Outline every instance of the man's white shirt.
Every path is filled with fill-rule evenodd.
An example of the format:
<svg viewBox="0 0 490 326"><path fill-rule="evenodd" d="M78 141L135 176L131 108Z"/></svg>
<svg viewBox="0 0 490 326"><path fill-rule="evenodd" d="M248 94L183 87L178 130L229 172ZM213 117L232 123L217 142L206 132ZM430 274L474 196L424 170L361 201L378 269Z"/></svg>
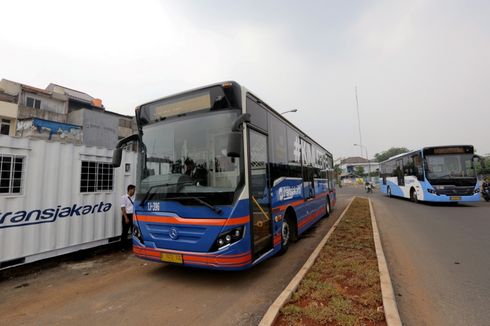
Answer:
<svg viewBox="0 0 490 326"><path fill-rule="evenodd" d="M121 196L121 203L120 207L123 208L124 206L126 213L127 214L133 214L134 210L133 204L131 201L135 202L134 201L134 196L130 197L126 194L126 195ZM132 199L130 201L129 197L130 198Z"/></svg>

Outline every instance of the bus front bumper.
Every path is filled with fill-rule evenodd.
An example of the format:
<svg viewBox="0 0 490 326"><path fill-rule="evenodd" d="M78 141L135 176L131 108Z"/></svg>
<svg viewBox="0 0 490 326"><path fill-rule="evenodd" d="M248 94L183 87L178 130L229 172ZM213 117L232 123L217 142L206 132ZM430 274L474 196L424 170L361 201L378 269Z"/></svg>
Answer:
<svg viewBox="0 0 490 326"><path fill-rule="evenodd" d="M165 250L147 247L133 243L133 251L136 256L143 259L154 261L201 268L225 270L238 270L245 269L252 266L252 256L250 251L243 253L237 253L233 254L221 253L220 254L191 252L169 250Z"/></svg>
<svg viewBox="0 0 490 326"><path fill-rule="evenodd" d="M476 193L472 195L467 195L463 196L459 195L441 195L433 194L426 192L424 192L424 200L426 201L437 202L448 202L446 203L453 202L476 202L480 201L480 193Z"/></svg>

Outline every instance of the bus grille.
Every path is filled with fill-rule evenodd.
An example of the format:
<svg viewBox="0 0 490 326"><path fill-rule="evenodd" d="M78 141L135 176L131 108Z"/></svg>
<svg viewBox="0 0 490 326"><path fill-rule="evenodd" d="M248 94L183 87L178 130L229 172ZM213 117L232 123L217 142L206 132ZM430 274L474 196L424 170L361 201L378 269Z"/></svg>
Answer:
<svg viewBox="0 0 490 326"><path fill-rule="evenodd" d="M149 224L145 227L149 233L150 237L154 240L159 241L169 241L175 243L197 243L203 238L206 233L207 228L203 227L189 226L174 226L159 224ZM170 228L177 230L178 237L176 239L172 239L170 235Z"/></svg>
<svg viewBox="0 0 490 326"><path fill-rule="evenodd" d="M473 195L474 191L474 187L472 186L469 187L465 186L460 187L454 186L444 186L444 189L436 189L436 193L439 195L458 196L464 196Z"/></svg>

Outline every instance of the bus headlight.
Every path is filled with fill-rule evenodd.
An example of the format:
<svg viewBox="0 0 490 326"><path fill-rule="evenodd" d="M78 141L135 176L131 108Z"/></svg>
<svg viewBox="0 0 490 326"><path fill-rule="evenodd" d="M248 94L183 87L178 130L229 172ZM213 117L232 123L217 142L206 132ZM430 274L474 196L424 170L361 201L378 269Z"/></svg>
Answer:
<svg viewBox="0 0 490 326"><path fill-rule="evenodd" d="M234 228L226 231L220 234L215 242L215 243L212 248L212 252L220 249L226 246L236 242L242 239L244 234L244 226L239 226L241 227Z"/></svg>
<svg viewBox="0 0 490 326"><path fill-rule="evenodd" d="M477 188L474 190L474 194L480 193L480 188Z"/></svg>
<svg viewBox="0 0 490 326"><path fill-rule="evenodd" d="M436 190L429 188L428 187L427 191L432 194L437 194L436 191Z"/></svg>

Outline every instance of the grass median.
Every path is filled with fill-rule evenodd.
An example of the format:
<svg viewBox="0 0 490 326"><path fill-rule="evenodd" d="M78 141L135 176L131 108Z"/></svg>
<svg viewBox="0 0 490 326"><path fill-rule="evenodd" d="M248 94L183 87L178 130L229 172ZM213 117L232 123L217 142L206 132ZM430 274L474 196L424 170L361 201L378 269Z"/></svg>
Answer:
<svg viewBox="0 0 490 326"><path fill-rule="evenodd" d="M368 199L362 198L355 198L350 207L322 250L311 269L306 275L289 301L281 310L275 325L386 325L383 309L378 266L374 244Z"/></svg>

